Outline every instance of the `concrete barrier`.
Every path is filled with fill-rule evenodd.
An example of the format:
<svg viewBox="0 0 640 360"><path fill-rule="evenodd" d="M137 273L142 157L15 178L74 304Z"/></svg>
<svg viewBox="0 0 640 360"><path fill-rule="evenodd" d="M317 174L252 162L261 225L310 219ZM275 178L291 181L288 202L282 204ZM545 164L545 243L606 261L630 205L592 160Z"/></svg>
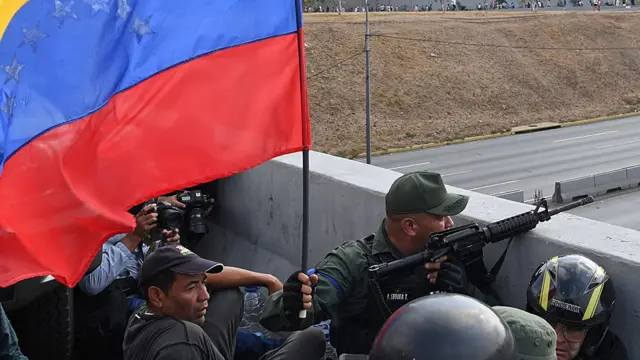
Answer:
<svg viewBox="0 0 640 360"><path fill-rule="evenodd" d="M630 186L638 186L640 183L640 165L636 166L626 168L626 173L627 179L629 182Z"/></svg>
<svg viewBox="0 0 640 360"><path fill-rule="evenodd" d="M220 207L210 231L195 250L202 255L216 259L230 265L273 274L283 281L295 270L300 268L302 219L302 193L301 154L293 154L278 158L253 169L219 181L217 202ZM536 229L516 238L510 247L496 283L497 290L507 305L524 308L527 284L535 268L543 261L559 254L582 253L600 264L613 279L617 300L612 320L612 330L621 337L628 350L630 359L640 359L640 343L636 334L640 326L640 288L637 277L640 270L640 232L564 213L538 225ZM375 231L384 215L384 196L393 181L402 174L393 171L320 153L311 152L309 266L313 266L329 252L344 241L361 238ZM486 224L533 209L531 205L523 204L449 186L447 190L471 196L469 203L462 215L454 219L457 225L472 222ZM503 243L487 245L485 259L487 266L493 266L507 244Z"/></svg>
<svg viewBox="0 0 640 360"><path fill-rule="evenodd" d="M491 195L502 199L509 200L517 202L524 203L524 194L523 190L514 190L512 191L501 192L499 193L493 194Z"/></svg>
<svg viewBox="0 0 640 360"><path fill-rule="evenodd" d="M596 191L596 195L603 195L611 191L618 190L628 189L630 185L627 179L627 172L625 168L621 169L594 175L594 180Z"/></svg>
<svg viewBox="0 0 640 360"><path fill-rule="evenodd" d="M569 202L578 197L589 196L595 196L597 192L596 192L594 176L589 176L585 177L582 177L555 182L555 190L553 196L553 201L560 203L567 201Z"/></svg>
<svg viewBox="0 0 640 360"><path fill-rule="evenodd" d="M612 191L627 189L631 187L637 187L640 183L640 166L634 166L615 170L584 177L570 179L556 182L554 191L553 200L558 203L569 202L581 197L603 195Z"/></svg>

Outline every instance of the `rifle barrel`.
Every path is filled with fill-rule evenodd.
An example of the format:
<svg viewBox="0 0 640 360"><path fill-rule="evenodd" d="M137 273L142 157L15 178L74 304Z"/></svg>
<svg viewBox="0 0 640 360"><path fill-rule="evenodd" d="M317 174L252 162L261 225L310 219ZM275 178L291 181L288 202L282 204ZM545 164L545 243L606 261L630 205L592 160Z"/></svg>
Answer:
<svg viewBox="0 0 640 360"><path fill-rule="evenodd" d="M594 197L590 196L577 201L576 201L549 211L549 216L552 216L558 214L558 213L567 211L587 204L594 202Z"/></svg>

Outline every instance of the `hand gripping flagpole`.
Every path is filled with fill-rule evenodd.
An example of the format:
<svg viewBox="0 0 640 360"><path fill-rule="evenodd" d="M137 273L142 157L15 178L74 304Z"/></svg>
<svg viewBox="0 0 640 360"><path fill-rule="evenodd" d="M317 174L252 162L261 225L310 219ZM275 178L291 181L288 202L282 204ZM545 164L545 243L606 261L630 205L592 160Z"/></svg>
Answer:
<svg viewBox="0 0 640 360"><path fill-rule="evenodd" d="M308 264L309 221L309 150L310 146L309 142L310 138L309 120L308 97L306 81L306 67L304 51L305 44L304 43L303 28L302 24L303 20L302 15L302 0L295 0L296 6L296 12L298 27L298 48L300 82L301 104L302 111L301 115L302 125L302 172L303 182L302 186L303 190L302 244L301 265L301 271L306 271ZM299 313L299 318L306 318L306 310L302 309Z"/></svg>

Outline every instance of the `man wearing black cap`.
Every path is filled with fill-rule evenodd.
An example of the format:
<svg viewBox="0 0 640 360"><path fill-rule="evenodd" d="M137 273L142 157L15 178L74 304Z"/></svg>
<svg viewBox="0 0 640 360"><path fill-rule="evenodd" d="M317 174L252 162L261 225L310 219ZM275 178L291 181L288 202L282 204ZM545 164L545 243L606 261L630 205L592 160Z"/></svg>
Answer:
<svg viewBox="0 0 640 360"><path fill-rule="evenodd" d="M139 286L146 305L135 312L129 321L123 345L125 360L138 360L183 359L232 360L237 328L242 316L242 295L237 288L209 292L206 286L213 274L222 272L224 268L222 264L201 258L182 245L169 245L156 249L143 263L139 277ZM308 329L312 331L297 332L291 335L280 348L264 355L261 360L276 359L301 359L320 360L325 351L324 335L317 329Z"/></svg>
<svg viewBox="0 0 640 360"><path fill-rule="evenodd" d="M274 293L267 300L261 321L262 326L275 331L301 329L331 318L331 343L336 349L338 354L368 354L376 335L386 320L386 314L419 297L440 291L476 295L475 288L469 285L464 267L451 259L444 259L413 271L375 286L370 285L367 269L372 265L393 261L425 250L431 233L443 231L453 226L452 216L461 213L467 205L468 197L463 195L448 193L439 174L422 171L403 175L394 182L386 196L386 216L376 232L360 240L346 242L332 251L316 267L305 274L299 271L293 273L284 285L283 290ZM301 318L298 312L303 309L307 310L306 317Z"/></svg>

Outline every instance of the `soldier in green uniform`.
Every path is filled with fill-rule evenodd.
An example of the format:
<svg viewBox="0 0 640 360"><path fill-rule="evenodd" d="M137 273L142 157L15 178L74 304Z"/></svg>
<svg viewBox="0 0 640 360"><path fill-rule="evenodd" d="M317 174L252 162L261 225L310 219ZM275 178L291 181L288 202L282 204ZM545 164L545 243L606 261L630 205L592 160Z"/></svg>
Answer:
<svg viewBox="0 0 640 360"><path fill-rule="evenodd" d="M411 300L437 292L448 292L468 295L483 300L482 293L469 283L464 265L451 258L445 258L372 286L368 276L368 268L372 265L393 261L425 250L431 233L446 230L454 225L450 216L460 214L466 207L469 198L463 195L448 193L439 174L423 171L406 174L398 178L392 185L385 198L386 216L376 232L360 240L346 242L332 251L313 269L306 274L300 271L293 273L284 285L283 289L271 295L265 304L261 324L270 330L279 331L291 331L305 328L331 318L331 342L339 354L368 354L376 335L390 314ZM307 309L306 317L300 317L298 312L303 309Z"/></svg>

